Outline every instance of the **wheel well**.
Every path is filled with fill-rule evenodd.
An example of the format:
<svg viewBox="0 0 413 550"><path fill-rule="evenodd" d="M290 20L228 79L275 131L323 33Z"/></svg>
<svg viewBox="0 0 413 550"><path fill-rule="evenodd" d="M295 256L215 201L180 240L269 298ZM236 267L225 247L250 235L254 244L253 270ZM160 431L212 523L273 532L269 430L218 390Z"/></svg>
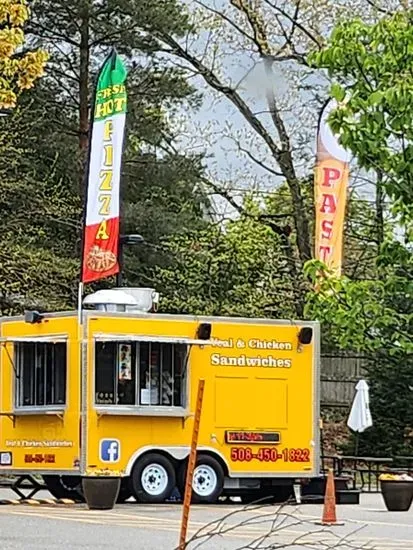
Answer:
<svg viewBox="0 0 413 550"><path fill-rule="evenodd" d="M170 460L175 468L180 464L188 460L188 456L183 459L179 459L173 456L168 450L160 448L151 448L146 451L140 455L135 459L131 468L131 474L135 466L138 461L149 454L157 454L161 455ZM197 455L206 455L211 457L218 461L223 469L225 476L228 476L228 468L225 462L219 454L209 450L204 450L202 449L197 452Z"/></svg>
<svg viewBox="0 0 413 550"><path fill-rule="evenodd" d="M223 469L225 477L226 476L228 476L228 469L227 465L223 459L217 454L212 451L208 450L201 450L196 454L199 455L206 455L211 457L218 461Z"/></svg>
<svg viewBox="0 0 413 550"><path fill-rule="evenodd" d="M178 460L174 457L167 451L163 449L154 448L149 450L148 450L143 453L135 459L132 466L131 471L132 472L137 462L148 455L152 454L156 454L161 455L170 460L174 467L176 468L177 464L181 461Z"/></svg>

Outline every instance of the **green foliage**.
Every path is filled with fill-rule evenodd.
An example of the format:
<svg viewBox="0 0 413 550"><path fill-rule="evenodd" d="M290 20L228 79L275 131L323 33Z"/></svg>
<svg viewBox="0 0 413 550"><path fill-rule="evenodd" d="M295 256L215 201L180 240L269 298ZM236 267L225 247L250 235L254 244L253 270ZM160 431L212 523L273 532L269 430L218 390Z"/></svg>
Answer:
<svg viewBox="0 0 413 550"><path fill-rule="evenodd" d="M361 436L359 452L381 456L407 454L411 456L413 449L413 402L412 398L413 376L413 257L410 251L399 243L384 244L378 260L378 279L356 281L343 277L339 279L332 277L322 263L314 261L307 263L306 272L317 289L309 292L306 309L308 317L319 319L322 324L324 337L340 348L360 351L370 357L370 367L367 372L371 391L371 408L374 426Z"/></svg>
<svg viewBox="0 0 413 550"><path fill-rule="evenodd" d="M411 107L411 99L413 92L413 75L411 68L413 61L413 32L412 21L413 11L405 10L383 18L373 26L360 20L344 21L336 27L326 47L310 56L311 65L326 69L333 80L331 95L342 102L336 110L332 112L329 119L332 129L341 135L341 143L355 154L360 166L368 169L379 170L385 175L384 184L387 193L392 200L394 212L400 216L412 233L413 207L413 188L411 184L413 173L413 117Z"/></svg>
<svg viewBox="0 0 413 550"><path fill-rule="evenodd" d="M379 454L413 454L413 404L413 258L411 242L413 235L413 188L411 184L413 173L413 118L411 108L411 98L413 91L413 74L411 70L413 50L412 10L405 10L385 17L373 25L360 20L344 21L335 28L326 47L320 51L311 55L310 60L314 66L327 69L332 81L331 94L339 103L338 108L331 113L329 122L333 131L340 135L340 142L353 153L361 167L381 173L386 198L399 224L398 230L405 233L404 244L395 239L394 227L384 227L384 241L378 251L372 276L364 280L336 279L326 272L324 265L314 262L307 264L306 271L315 286L308 296L306 313L321 321L329 339L341 348L360 351L372 358L368 374L371 391L371 404L374 426L362 435L360 452Z"/></svg>
<svg viewBox="0 0 413 550"><path fill-rule="evenodd" d="M290 233L289 244L280 230L287 232L292 220L291 198L284 184L262 201L253 196L247 196L243 202L241 216L222 225L211 223L196 231L187 231L166 240L158 254L158 260L165 252L170 261L160 263L153 273L153 282L162 295L161 307L163 311L183 312L194 314L257 316L280 318L297 318L303 315L303 301L308 288L308 283L298 268L298 258L291 254L291 245L295 239L294 233ZM357 263L360 273L371 272L373 266L371 260L365 262L361 252L348 231L346 254L349 259L349 267L353 272L353 263ZM350 206L351 219L357 228L371 213L371 208L361 208L351 201ZM312 190L309 183L302 187L307 190L305 197L310 211L312 200ZM363 249L374 248L374 244L364 243ZM365 230L359 233L369 239Z"/></svg>
<svg viewBox="0 0 413 550"><path fill-rule="evenodd" d="M158 268L155 274L159 289L163 297L162 308L167 311L197 314L220 315L232 315L248 317L260 316L288 318L296 317L295 304L297 290L294 286L294 281L288 277L288 260L283 253L279 237L269 227L253 218L260 212L258 204L247 198L244 205L246 213L235 220L227 222L224 227L212 224L200 231L185 233L170 240L165 245L174 259L174 263Z"/></svg>
<svg viewBox="0 0 413 550"><path fill-rule="evenodd" d="M0 307L2 315L20 312L26 307L57 308L66 308L71 300L75 300L75 283L79 270L77 261L73 259L73 245L67 237L70 233L76 237L77 225L71 226L71 220L79 211L79 204L68 188L53 179L53 164L49 172L49 178L41 178L36 165L38 151L33 138L39 130L36 121L30 120L30 108L19 107L10 119L0 121L0 149L2 157L8 161L1 164L0 173L3 191L0 198L0 207L2 214L2 231L0 235Z"/></svg>
<svg viewBox="0 0 413 550"><path fill-rule="evenodd" d="M199 99L179 69L169 67L154 55L158 45L150 33L158 28L179 36L189 28L184 10L173 0L139 3L123 0L110 0L98 3L85 1L75 2L40 0L32 4L32 17L27 33L31 45L48 49L50 56L46 76L22 98L21 109L1 122L2 153L8 162L3 164L2 184L5 191L0 200L4 219L2 268L0 272L0 289L8 294L3 306L4 311L21 311L29 298L47 309L75 308L79 273L84 157L88 126L89 104L97 71L109 48L115 45L128 66L128 114L122 174L122 231L142 234L152 247L131 248L127 257L127 279L132 286L150 284L154 263L170 261L165 251L160 257L157 246L160 240L185 228L202 226L205 198L197 184L202 170L202 158L178 153L172 145L175 135L170 120L182 106L196 109ZM95 287L113 285L113 280L100 281ZM16 297L11 310L11 293Z"/></svg>
<svg viewBox="0 0 413 550"><path fill-rule="evenodd" d="M351 280L345 277L335 278L328 271L325 265L318 261L311 261L306 266L306 273L317 290L309 293L305 311L310 316L318 319L326 326L332 328L331 335L334 342L341 348L374 353L383 351L394 356L402 354L411 355L413 351L413 344L411 330L413 315L413 286L411 282L413 275L413 260L409 256L406 265L398 266L384 261L380 269L381 278L369 280ZM406 270L401 276L400 269ZM326 276L319 276L322 272Z"/></svg>

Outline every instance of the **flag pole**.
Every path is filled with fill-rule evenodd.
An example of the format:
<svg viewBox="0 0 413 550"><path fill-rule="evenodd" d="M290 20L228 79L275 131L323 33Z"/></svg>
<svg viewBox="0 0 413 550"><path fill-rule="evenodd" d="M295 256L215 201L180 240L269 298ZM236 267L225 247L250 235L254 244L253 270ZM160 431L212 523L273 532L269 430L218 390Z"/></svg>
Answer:
<svg viewBox="0 0 413 550"><path fill-rule="evenodd" d="M314 171L314 191L313 189L314 197L314 220L317 221L317 174L319 166L319 159L318 155L320 134L321 130L321 126L323 119L324 113L328 106L332 98L328 98L323 104L319 114L317 122L316 139L316 159ZM314 290L318 293L320 289L320 279L325 278L325 274L323 270L317 273L318 278L315 283ZM314 241L314 258L318 257L317 256L316 249L317 244ZM316 237L316 234L313 236Z"/></svg>
<svg viewBox="0 0 413 550"><path fill-rule="evenodd" d="M83 294L83 290L84 286L82 282L79 282L78 287L77 311L78 316L78 323L80 327L83 323L82 308Z"/></svg>

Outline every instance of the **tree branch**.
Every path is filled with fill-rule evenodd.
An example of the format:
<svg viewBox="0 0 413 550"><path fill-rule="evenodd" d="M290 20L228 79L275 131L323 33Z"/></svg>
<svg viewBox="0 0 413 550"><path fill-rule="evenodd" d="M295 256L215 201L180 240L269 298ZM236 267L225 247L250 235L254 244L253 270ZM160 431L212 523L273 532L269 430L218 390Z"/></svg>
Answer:
<svg viewBox="0 0 413 550"><path fill-rule="evenodd" d="M244 148L238 143L239 150L245 154L255 163L262 168L275 176L279 177L283 177L283 173L275 170L253 155L250 150L248 150Z"/></svg>
<svg viewBox="0 0 413 550"><path fill-rule="evenodd" d="M33 36L37 36L42 39L46 38L50 40L55 40L59 42L64 42L73 46L77 48L79 47L79 43L65 35L56 31L49 27L46 27L37 20L29 26L28 25L27 34L32 34ZM43 32L39 34L39 30Z"/></svg>
<svg viewBox="0 0 413 550"><path fill-rule="evenodd" d="M203 8L218 16L226 22L231 26L239 33L250 41L254 38L250 35L226 15L218 10L206 5L202 2L199 0L194 0L194 4L195 3L199 5Z"/></svg>
<svg viewBox="0 0 413 550"><path fill-rule="evenodd" d="M390 11L385 9L378 6L377 5L373 0L366 0L367 4L375 9L380 13L387 15L391 15L393 13Z"/></svg>
<svg viewBox="0 0 413 550"><path fill-rule="evenodd" d="M309 38L317 47L321 49L322 43L311 33L305 28L306 27L297 21L298 14L297 9L294 17L290 16L287 12L269 0L263 0L265 3L280 14L287 19Z"/></svg>
<svg viewBox="0 0 413 550"><path fill-rule="evenodd" d="M216 74L212 71L186 50L170 36L163 34L158 37L171 48L164 51L183 59L193 66L197 71L212 88L225 96L237 109L244 117L250 126L263 140L269 148L274 157L278 160L281 152L269 133L261 122L254 114L247 104L236 90L223 84L219 79Z"/></svg>

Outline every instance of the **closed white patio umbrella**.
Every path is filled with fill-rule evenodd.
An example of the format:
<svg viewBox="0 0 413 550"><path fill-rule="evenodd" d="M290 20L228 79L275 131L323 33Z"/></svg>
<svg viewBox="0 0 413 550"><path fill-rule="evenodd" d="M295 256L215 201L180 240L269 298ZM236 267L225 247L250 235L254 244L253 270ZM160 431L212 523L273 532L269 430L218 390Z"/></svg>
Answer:
<svg viewBox="0 0 413 550"><path fill-rule="evenodd" d="M369 386L365 380L360 380L356 386L356 392L348 420L347 424L353 431L361 433L373 425L372 419L369 406Z"/></svg>
<svg viewBox="0 0 413 550"><path fill-rule="evenodd" d="M360 380L356 386L356 393L353 402L349 417L348 416L347 424L350 429L358 434L363 432L373 425L372 417L369 406L369 386L365 380ZM356 453L357 455L358 441L358 437L357 435L356 444Z"/></svg>

